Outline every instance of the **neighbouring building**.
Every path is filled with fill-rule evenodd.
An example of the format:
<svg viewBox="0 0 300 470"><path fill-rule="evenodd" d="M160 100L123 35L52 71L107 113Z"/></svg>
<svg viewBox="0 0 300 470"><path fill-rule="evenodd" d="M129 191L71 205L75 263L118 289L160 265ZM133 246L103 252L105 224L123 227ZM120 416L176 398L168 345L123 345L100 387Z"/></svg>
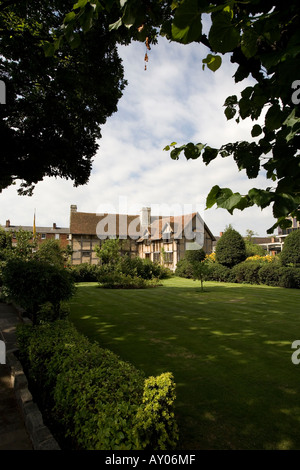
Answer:
<svg viewBox="0 0 300 470"><path fill-rule="evenodd" d="M69 228L63 228L56 225L56 223L53 223L52 227L42 227L36 226L36 233L38 244L39 244L46 240L53 239L59 240L62 247L65 248L69 243L69 232L70 234ZM12 232L12 241L13 245L16 244L16 233L20 230L28 231L33 233L33 225L29 226L11 225L10 220L6 220L5 226L0 225L4 230Z"/></svg>
<svg viewBox="0 0 300 470"><path fill-rule="evenodd" d="M100 246L106 238L119 238L122 242L122 252L133 257L137 256L149 259L154 262L160 262L174 271L179 260L183 258L186 250L203 248L206 253L211 253L215 239L213 235L198 213L176 216L151 216L151 208L142 208L140 214L131 215L123 214L102 214L78 212L76 205L71 205L70 212L70 240L72 251L72 264L79 264L83 263L98 264L98 259L95 252L95 245Z"/></svg>

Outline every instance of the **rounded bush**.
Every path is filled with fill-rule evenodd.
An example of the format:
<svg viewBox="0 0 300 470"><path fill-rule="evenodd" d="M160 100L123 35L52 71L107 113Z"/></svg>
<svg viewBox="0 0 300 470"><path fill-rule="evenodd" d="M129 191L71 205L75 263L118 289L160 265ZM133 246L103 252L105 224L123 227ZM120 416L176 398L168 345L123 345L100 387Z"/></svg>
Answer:
<svg viewBox="0 0 300 470"><path fill-rule="evenodd" d="M211 266L209 276L209 280L213 281L222 282L234 282L234 278L232 274L231 269L218 263L211 263Z"/></svg>
<svg viewBox="0 0 300 470"><path fill-rule="evenodd" d="M259 274L259 273L261 266L260 264L254 261L250 262L251 261L246 261L237 265L232 268L232 274L235 278L235 282L241 283L258 284L260 283Z"/></svg>
<svg viewBox="0 0 300 470"><path fill-rule="evenodd" d="M221 264L230 268L240 263L246 259L246 251L245 242L243 238L235 229L229 228L224 233L217 243L216 248L216 261Z"/></svg>

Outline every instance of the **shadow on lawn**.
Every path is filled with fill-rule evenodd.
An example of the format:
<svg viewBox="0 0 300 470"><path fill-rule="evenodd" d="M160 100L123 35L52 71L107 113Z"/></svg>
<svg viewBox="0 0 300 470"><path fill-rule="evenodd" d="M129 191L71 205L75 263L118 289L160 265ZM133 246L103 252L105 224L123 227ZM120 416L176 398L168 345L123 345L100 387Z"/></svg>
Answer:
<svg viewBox="0 0 300 470"><path fill-rule="evenodd" d="M185 286L166 286L154 289L112 291L108 289L96 289L92 286L83 286L76 300L78 314L72 313L71 318L81 331L144 371L146 375L155 375L167 371L173 372L177 386L176 413L181 432L181 448L186 450L201 449L300 449L300 408L299 404L300 384L299 378L300 368L291 363L291 344L300 330L298 308L300 293L279 288L230 284L206 284L207 291L199 292L199 287L196 283Z"/></svg>

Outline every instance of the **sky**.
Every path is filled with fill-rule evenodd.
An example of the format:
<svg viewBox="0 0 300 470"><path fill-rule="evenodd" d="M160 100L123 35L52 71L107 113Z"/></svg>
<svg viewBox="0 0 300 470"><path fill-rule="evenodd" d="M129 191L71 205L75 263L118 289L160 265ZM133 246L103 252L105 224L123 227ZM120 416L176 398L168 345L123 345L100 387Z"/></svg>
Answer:
<svg viewBox="0 0 300 470"><path fill-rule="evenodd" d="M18 185L7 188L0 193L0 224L4 225L9 218L11 225L32 225L35 211L37 226L51 226L54 222L61 227L69 227L70 205L77 204L77 211L99 213L104 212L138 214L143 206L151 207L152 215L176 215L198 211L213 234L217 237L229 224L244 236L249 229L259 236L265 236L267 231L275 222L270 207L264 210L254 207L241 211L234 211L232 216L224 209L213 208L205 210L206 197L213 186L228 187L245 195L252 187L265 188L270 184L262 173L257 179L248 180L244 171L239 172L232 158L218 158L206 166L201 159L189 161L182 155L178 161L171 160L169 152L162 149L172 142L182 145L188 142L202 142L214 147L239 140L250 140L253 123L250 119L237 124L234 120L226 121L223 104L228 96L237 94L252 82L248 79L238 84L234 83L233 75L237 66L224 59L219 71L202 70L202 59L206 57L208 51L198 44L180 45L160 38L158 45L152 46L148 54L147 70L144 70L145 45L140 43L118 47L128 84L118 105L118 111L111 116L101 130L102 137L99 142L99 149L94 159L92 172L88 184L75 188L72 182L57 178L46 178L36 186L33 196L18 196L17 191Z"/></svg>

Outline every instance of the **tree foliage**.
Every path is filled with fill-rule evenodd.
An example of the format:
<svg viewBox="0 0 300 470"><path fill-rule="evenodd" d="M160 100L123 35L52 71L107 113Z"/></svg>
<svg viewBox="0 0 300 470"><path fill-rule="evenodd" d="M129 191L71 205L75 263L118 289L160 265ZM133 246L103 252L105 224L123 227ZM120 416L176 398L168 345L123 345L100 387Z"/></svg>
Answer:
<svg viewBox="0 0 300 470"><path fill-rule="evenodd" d="M288 235L285 240L281 254L280 259L284 266L291 265L300 267L300 230L295 230Z"/></svg>
<svg viewBox="0 0 300 470"><path fill-rule="evenodd" d="M95 251L97 256L100 260L102 265L106 265L111 268L116 267L120 263L121 259L121 241L118 239L108 239L103 242L101 247L97 245L95 247Z"/></svg>
<svg viewBox="0 0 300 470"><path fill-rule="evenodd" d="M26 260L18 258L13 258L8 260L2 271L3 280L3 284L8 294L9 298L13 300L31 315L34 324L38 323L39 319L38 313L43 304L49 301L52 305L57 318L59 317L61 301L70 299L74 292L74 283L70 275L66 270L62 269L57 266L34 259Z"/></svg>
<svg viewBox="0 0 300 470"><path fill-rule="evenodd" d="M66 251L61 246L59 240L49 239L44 241L39 245L38 250L35 254L35 258L40 261L46 263L57 266L58 267L63 268L66 262Z"/></svg>
<svg viewBox="0 0 300 470"><path fill-rule="evenodd" d="M227 267L231 268L236 265L240 263L246 259L246 249L245 242L242 236L235 230L229 227L224 233L217 243L216 248L216 261L221 264Z"/></svg>
<svg viewBox="0 0 300 470"><path fill-rule="evenodd" d="M205 45L208 49L208 55L202 59L203 66L214 72L221 66L223 54L229 54L231 62L237 64L234 81L240 82L250 76L254 79L253 85L245 88L239 97L233 93L224 103L226 119L236 119L237 122L249 118L254 122L249 140L225 143L219 148L212 142L187 143L180 146L173 142L165 148L176 161L182 152L188 160L201 157L206 166L218 156L222 158L233 157L239 171L245 171L248 178L253 180L263 171L270 182L268 189L252 188L246 195L215 185L208 194L206 203L207 209L215 205L232 213L236 209L241 210L254 205L263 208L272 205L273 214L277 221L269 230L269 234L279 225L284 228L291 223L285 218L290 215L300 219L300 166L299 162L300 94L299 66L300 62L300 24L299 7L297 1L252 0L243 2L236 0L221 1L195 0L154 0L150 2L133 0L79 0L65 20L67 24L62 36L72 41L72 33L75 27L85 30L97 24L104 11L110 11L114 8L115 19L110 26L110 30L122 32L129 29L136 32L136 39L144 40L148 37L148 44L155 41L154 26L157 34L165 36L170 40L186 44L193 42ZM207 35L203 31L203 21L209 14L210 26ZM52 47L60 47L57 38Z"/></svg>
<svg viewBox="0 0 300 470"><path fill-rule="evenodd" d="M18 180L22 181L18 192L22 194L31 194L35 184L48 176L60 177L73 180L75 186L87 183L91 170L92 160L98 148L97 141L101 136L100 126L104 124L109 116L117 110L117 104L126 83L123 78L123 69L116 47L117 33L109 33L109 13L105 12L98 20L93 29L85 34L73 32L74 41L70 44L60 40L60 49L54 57L45 46L51 38L58 36L65 16L72 7L73 2L69 0L54 0L50 1L34 0L0 1L0 77L6 84L6 104L0 107L0 136L2 144L0 159L1 170L0 179L0 191ZM76 49L76 38L81 38L81 47Z"/></svg>

